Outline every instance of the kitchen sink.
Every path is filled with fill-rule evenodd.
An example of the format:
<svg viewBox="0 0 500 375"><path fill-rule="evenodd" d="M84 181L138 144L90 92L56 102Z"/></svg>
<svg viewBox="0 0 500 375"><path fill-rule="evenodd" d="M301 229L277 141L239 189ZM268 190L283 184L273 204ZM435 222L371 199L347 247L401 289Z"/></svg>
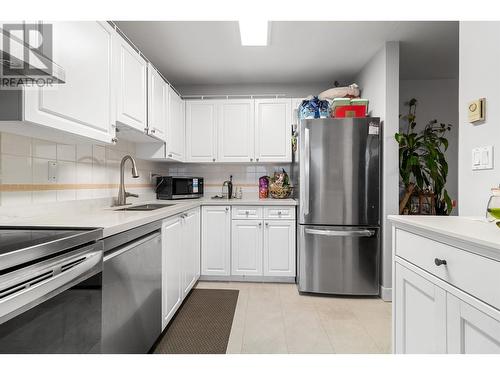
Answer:
<svg viewBox="0 0 500 375"><path fill-rule="evenodd" d="M151 211L175 205L173 204L143 204L145 205L140 205L129 207L114 210L117 211Z"/></svg>

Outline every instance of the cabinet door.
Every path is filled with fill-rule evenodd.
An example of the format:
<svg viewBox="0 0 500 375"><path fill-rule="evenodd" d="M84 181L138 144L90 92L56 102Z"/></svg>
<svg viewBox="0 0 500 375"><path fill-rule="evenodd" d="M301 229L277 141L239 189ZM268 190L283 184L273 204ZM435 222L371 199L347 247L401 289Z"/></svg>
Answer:
<svg viewBox="0 0 500 375"><path fill-rule="evenodd" d="M217 104L213 101L186 101L186 160L192 162L213 162L217 160L216 152L217 122Z"/></svg>
<svg viewBox="0 0 500 375"><path fill-rule="evenodd" d="M296 274L296 250L295 221L287 220L266 220L264 227L264 276L283 276L294 277Z"/></svg>
<svg viewBox="0 0 500 375"><path fill-rule="evenodd" d="M182 279L183 284L182 287L184 297L187 295L197 281L199 274L200 232L200 218L199 211L197 208L196 210L192 210L185 214L183 221L182 252L181 253L183 274Z"/></svg>
<svg viewBox="0 0 500 375"><path fill-rule="evenodd" d="M291 99L260 99L255 101L255 155L256 161L265 162L291 162Z"/></svg>
<svg viewBox="0 0 500 375"><path fill-rule="evenodd" d="M115 110L113 96L113 39L114 31L110 25L105 22L53 22L53 59L56 63L64 68L66 82L51 88L32 89L24 89L24 120L101 142L111 143L115 135L114 123L115 119Z"/></svg>
<svg viewBox="0 0 500 375"><path fill-rule="evenodd" d="M254 100L229 100L223 101L219 104L218 127L218 161L223 162L254 162Z"/></svg>
<svg viewBox="0 0 500 375"><path fill-rule="evenodd" d="M206 206L202 208L202 239L201 262L202 266L201 275L230 275L231 223L230 206Z"/></svg>
<svg viewBox="0 0 500 375"><path fill-rule="evenodd" d="M483 310L474 307L449 293L447 295L447 316L448 338L448 352L455 354L500 354L500 312L487 306Z"/></svg>
<svg viewBox="0 0 500 375"><path fill-rule="evenodd" d="M148 134L149 134L161 140L165 141L166 139L168 96L168 85L161 76L151 64L148 64Z"/></svg>
<svg viewBox="0 0 500 375"><path fill-rule="evenodd" d="M182 302L181 279L181 260L180 255L182 251L182 237L183 231L181 218L177 216L173 218L165 220L162 225L162 306L163 304L162 313L163 320L162 323L162 329L166 326Z"/></svg>
<svg viewBox="0 0 500 375"><path fill-rule="evenodd" d="M167 158L182 161L184 160L184 154L185 146L184 142L185 138L185 127L184 106L184 102L180 96L169 86L169 109L168 107L169 120L167 124L167 130L166 153Z"/></svg>
<svg viewBox="0 0 500 375"><path fill-rule="evenodd" d="M232 220L232 235L231 258L232 260L231 275L262 275L262 251L263 247L262 228L262 220Z"/></svg>
<svg viewBox="0 0 500 375"><path fill-rule="evenodd" d="M147 111L147 62L141 57L139 53L135 50L122 38L118 35L116 35L115 73L117 81L116 89L117 109L117 122L133 128L143 133L147 127L146 119Z"/></svg>
<svg viewBox="0 0 500 375"><path fill-rule="evenodd" d="M447 352L446 337L446 292L426 279L396 262L395 269L395 307L394 328L395 352L399 354L403 353L412 354L443 354Z"/></svg>

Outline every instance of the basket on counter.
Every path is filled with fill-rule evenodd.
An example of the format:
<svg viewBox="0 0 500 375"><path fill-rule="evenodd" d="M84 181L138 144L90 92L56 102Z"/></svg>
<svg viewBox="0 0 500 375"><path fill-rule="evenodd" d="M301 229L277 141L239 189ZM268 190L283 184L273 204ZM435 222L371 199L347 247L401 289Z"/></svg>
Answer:
<svg viewBox="0 0 500 375"><path fill-rule="evenodd" d="M293 187L289 186L283 186L272 183L271 183L269 187L269 192L272 198L277 199L285 199L290 197L292 193L293 189Z"/></svg>

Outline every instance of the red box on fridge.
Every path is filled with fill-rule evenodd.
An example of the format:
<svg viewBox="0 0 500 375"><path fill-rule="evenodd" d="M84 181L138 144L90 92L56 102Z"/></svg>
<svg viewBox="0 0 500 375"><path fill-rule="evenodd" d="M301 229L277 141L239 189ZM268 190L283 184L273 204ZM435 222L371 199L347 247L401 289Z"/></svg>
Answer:
<svg viewBox="0 0 500 375"><path fill-rule="evenodd" d="M335 108L334 117L337 118L343 118L362 117L366 117L366 106L362 105L351 105L347 106L340 106Z"/></svg>

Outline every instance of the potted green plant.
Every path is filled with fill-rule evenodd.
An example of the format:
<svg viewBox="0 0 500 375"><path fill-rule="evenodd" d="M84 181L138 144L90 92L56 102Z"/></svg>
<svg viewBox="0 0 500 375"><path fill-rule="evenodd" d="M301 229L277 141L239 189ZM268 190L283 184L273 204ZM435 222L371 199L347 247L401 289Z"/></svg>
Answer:
<svg viewBox="0 0 500 375"><path fill-rule="evenodd" d="M432 191L435 195L435 211L437 215L449 215L453 208L450 196L445 188L448 172L448 164L446 160L445 153L448 148L448 141L445 136L447 132L451 130L452 125L440 123L436 120L430 121L422 131L415 131L417 100L414 98L404 104L408 106L408 114L399 117L404 121L406 128L395 134L395 138L399 145L399 172L405 190L399 206L399 213L403 214L412 194L421 191Z"/></svg>

